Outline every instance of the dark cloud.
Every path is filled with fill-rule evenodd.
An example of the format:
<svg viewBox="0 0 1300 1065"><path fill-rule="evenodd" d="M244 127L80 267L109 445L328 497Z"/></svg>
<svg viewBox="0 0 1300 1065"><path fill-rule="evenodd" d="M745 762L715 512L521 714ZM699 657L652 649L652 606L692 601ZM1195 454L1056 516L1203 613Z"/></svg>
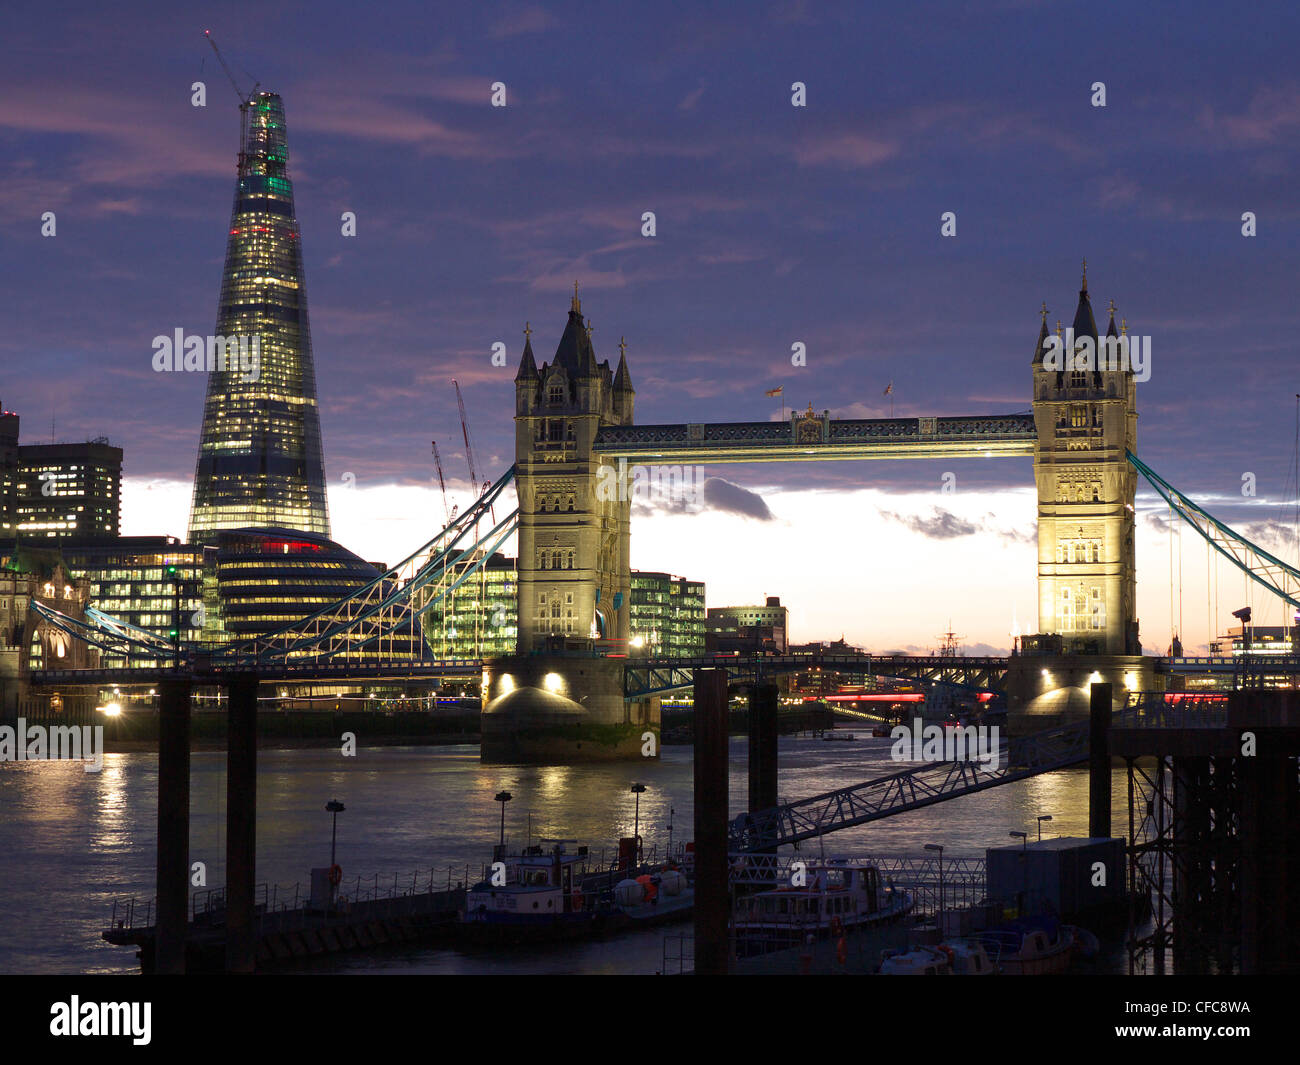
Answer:
<svg viewBox="0 0 1300 1065"><path fill-rule="evenodd" d="M742 487L717 477L707 479L704 485L704 501L707 508L720 511L735 513L762 521L774 521L774 516L761 496Z"/></svg>
<svg viewBox="0 0 1300 1065"><path fill-rule="evenodd" d="M881 510L882 517L898 522L913 531L931 539L944 540L972 535L981 530L981 526L958 517L949 511L933 508L931 515L903 515Z"/></svg>

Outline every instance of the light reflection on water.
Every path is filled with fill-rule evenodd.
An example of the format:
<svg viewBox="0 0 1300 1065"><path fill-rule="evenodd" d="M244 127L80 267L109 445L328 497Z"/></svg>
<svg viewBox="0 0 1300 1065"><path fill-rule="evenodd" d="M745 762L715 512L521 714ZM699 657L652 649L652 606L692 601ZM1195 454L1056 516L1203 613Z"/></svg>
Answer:
<svg viewBox="0 0 1300 1065"><path fill-rule="evenodd" d="M357 875L409 883L414 872L443 884L476 874L498 837L500 808L492 797L503 788L515 796L506 809L507 839L522 844L531 818L531 836L573 839L607 851L634 828L632 782L643 782L639 827L647 848L664 846L672 807L677 842L692 837L692 748L667 746L658 762L562 767L498 767L481 765L476 745L361 749L356 758L342 758L334 748L259 751L257 881L290 885L329 860L330 820L323 804L336 797L348 805L339 818L338 862L344 868L344 891ZM100 774L86 774L79 763L0 763L0 879L6 902L0 913L0 973L136 972L133 950L109 946L98 938L117 895L153 895L157 762L155 753L107 754ZM981 855L985 847L1008 845L1011 830L1034 833L1038 814L1053 814L1045 835L1087 835L1087 770L1080 768L1037 777L828 836L826 854L920 852L926 842L943 844L946 856ZM654 972L660 967L662 931L646 930L603 942L510 953L464 954L450 949L404 948L366 956L343 956L302 965L315 971L490 972ZM787 801L899 769L889 758L890 741L860 735L857 743L828 743L812 738L783 737L780 742L780 796ZM225 753L196 751L191 760L191 861L205 862L209 886L224 883ZM743 738L732 738L730 795L733 814L742 811L747 798L747 747ZM1116 835L1126 822L1124 774L1115 772L1113 806Z"/></svg>

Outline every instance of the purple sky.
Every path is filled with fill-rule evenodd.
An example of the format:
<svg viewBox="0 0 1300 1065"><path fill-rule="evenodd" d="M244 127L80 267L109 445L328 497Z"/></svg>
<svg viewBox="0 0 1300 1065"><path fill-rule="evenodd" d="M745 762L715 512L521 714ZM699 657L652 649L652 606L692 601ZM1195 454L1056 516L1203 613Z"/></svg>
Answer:
<svg viewBox="0 0 1300 1065"><path fill-rule="evenodd" d="M613 360L625 334L640 423L764 419L780 410L763 391L784 383L788 402L854 417L887 416L890 380L898 416L1027 410L1040 300L1068 325L1085 255L1098 319L1112 297L1134 333L1152 336L1153 376L1139 388L1139 454L1186 492L1229 497L1215 511L1231 521L1283 519L1295 430L1300 101L1297 9L1239 10L1197 3L1122 9L1079 3L915 3L884 14L860 4L675 5L324 3L210 4L204 19L157 5L8 4L0 112L3 141L0 272L9 307L0 341L0 401L24 417L24 439L79 438L104 434L125 448L129 477L191 478L205 386L199 376L152 373L150 338L178 327L207 335L214 323L239 132L234 95L200 34L210 28L242 81L245 70L283 97L304 252L328 481L429 484L429 438L438 439L449 474L465 475L451 378L463 387L482 473L495 476L512 460L512 381L526 319L540 360L554 352L576 277L599 357ZM744 486L935 486L945 463L843 463L717 470ZM1028 460L962 464L965 485L1028 485ZM1248 470L1273 511L1231 505ZM41 212L57 212L58 237L40 236ZM191 82L207 83L208 107L190 106ZM488 362L496 340L509 346L508 369ZM808 107L791 107L791 82L806 82ZM957 212L957 237L940 237L942 212ZM356 211L358 236L341 236L339 215ZM1258 237L1241 236L1242 212L1257 212ZM508 106L490 107L492 82L506 83ZM658 236L639 235L645 210L657 212ZM793 342L807 344L807 368L789 365ZM1106 83L1107 107L1090 105L1094 81Z"/></svg>

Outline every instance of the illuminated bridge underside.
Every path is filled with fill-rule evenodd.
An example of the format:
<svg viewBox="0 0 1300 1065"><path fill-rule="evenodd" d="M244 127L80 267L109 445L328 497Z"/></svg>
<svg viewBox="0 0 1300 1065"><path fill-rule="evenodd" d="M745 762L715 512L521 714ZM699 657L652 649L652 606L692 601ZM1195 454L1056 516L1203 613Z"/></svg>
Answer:
<svg viewBox="0 0 1300 1065"><path fill-rule="evenodd" d="M1029 413L1000 416L855 420L792 417L789 422L757 422L632 426L605 426L596 437L594 448L606 461L620 459L643 464L718 462L766 462L961 457L1033 457L1037 436L1034 419Z"/></svg>

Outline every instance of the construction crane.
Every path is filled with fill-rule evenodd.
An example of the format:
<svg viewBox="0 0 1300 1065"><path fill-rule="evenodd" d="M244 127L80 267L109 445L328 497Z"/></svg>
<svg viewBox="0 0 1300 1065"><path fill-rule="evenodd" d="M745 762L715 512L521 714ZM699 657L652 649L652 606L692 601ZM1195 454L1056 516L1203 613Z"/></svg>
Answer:
<svg viewBox="0 0 1300 1065"><path fill-rule="evenodd" d="M255 82L251 91L246 96L241 90L234 76L211 35L210 30L205 30L204 35L210 45L233 88L240 102L241 126L239 165L241 174L244 168L248 109L260 86L260 82Z"/></svg>
<svg viewBox="0 0 1300 1065"><path fill-rule="evenodd" d="M477 480L474 460L468 427L466 412L461 391L457 382L453 379L453 385L456 393L470 477L471 490L473 494L477 495L487 491L491 487L491 482L485 479L480 486ZM494 506L491 510L494 523L495 519Z"/></svg>
<svg viewBox="0 0 1300 1065"><path fill-rule="evenodd" d="M446 521L449 526L458 511L458 505L454 505L449 502L440 456L436 441L431 441L432 447L432 452L438 476L446 515Z"/></svg>

